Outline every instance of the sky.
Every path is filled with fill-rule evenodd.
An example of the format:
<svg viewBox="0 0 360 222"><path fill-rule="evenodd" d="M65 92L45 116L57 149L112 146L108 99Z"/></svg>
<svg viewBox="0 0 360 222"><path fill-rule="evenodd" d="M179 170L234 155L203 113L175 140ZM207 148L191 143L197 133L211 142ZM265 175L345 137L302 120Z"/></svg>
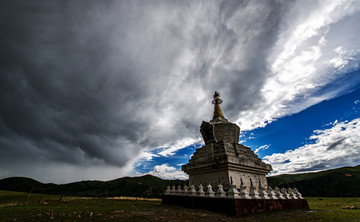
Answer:
<svg viewBox="0 0 360 222"><path fill-rule="evenodd" d="M201 122L211 120L213 110L212 99L215 90L220 92L224 116L241 127L239 142L249 147L261 158L273 167L272 175L309 172L360 164L360 7L360 1L342 0L292 0L217 1L213 0L185 1L123 1L107 0L49 1L5 0L0 3L0 179L15 176L31 177L42 182L66 183L83 180L110 180L125 176L155 175L165 179L187 179L180 166L186 164L195 150L203 146L200 130Z"/></svg>

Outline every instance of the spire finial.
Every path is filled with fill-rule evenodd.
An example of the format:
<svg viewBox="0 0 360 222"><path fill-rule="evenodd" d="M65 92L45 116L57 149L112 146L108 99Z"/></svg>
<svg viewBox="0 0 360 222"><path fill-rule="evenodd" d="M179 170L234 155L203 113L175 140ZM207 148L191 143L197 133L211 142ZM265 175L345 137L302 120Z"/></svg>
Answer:
<svg viewBox="0 0 360 222"><path fill-rule="evenodd" d="M215 91L215 94L213 96L214 100L211 102L215 105L214 110L213 120L214 119L220 117L224 118L220 105L222 102L221 98L220 100L220 96L219 92Z"/></svg>

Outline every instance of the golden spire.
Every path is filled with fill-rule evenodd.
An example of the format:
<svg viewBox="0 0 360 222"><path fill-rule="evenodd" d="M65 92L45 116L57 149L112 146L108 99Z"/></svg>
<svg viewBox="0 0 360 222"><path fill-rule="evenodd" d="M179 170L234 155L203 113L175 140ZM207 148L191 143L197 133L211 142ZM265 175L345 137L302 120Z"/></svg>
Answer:
<svg viewBox="0 0 360 222"><path fill-rule="evenodd" d="M211 102L215 105L214 110L213 119L220 117L224 118L220 105L222 102L221 98L220 100L220 95L216 90L215 93L213 96L214 100Z"/></svg>

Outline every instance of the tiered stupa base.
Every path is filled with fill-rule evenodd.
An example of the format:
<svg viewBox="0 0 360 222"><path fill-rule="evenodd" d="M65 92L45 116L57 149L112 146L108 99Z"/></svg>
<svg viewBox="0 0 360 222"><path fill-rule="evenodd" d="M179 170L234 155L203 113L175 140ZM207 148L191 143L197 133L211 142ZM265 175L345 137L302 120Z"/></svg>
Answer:
<svg viewBox="0 0 360 222"><path fill-rule="evenodd" d="M205 192L203 186L199 185L198 189L193 185L189 187L187 186L182 187L168 186L162 199L163 204L179 205L191 208L197 208L226 213L228 214L237 216L244 215L251 213L256 213L280 210L301 209L309 209L309 206L307 202L296 188L292 189L278 188L273 189L269 186L267 190L259 186L259 190L252 186L250 187L250 191L249 193L244 185L239 190L233 186L225 191L222 185L218 185L215 193L209 183Z"/></svg>

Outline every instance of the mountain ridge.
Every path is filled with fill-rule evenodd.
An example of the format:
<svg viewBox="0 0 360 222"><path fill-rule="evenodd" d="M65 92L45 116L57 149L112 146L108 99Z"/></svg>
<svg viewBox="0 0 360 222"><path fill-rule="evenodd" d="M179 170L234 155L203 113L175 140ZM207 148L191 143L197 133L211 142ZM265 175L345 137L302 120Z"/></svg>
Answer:
<svg viewBox="0 0 360 222"><path fill-rule="evenodd" d="M149 174L137 177L123 177L107 181L91 180L73 182L65 184L43 183L31 178L21 177L11 177L0 180L0 190L28 192L51 194L55 194L73 196L93 196L97 197L116 196L154 197L161 197L167 186L175 186L188 184L188 180L165 180ZM344 167L316 172L295 174L286 174L268 177L267 178L269 186L274 187L295 187L305 196L340 197L360 197L360 165L353 167Z"/></svg>
<svg viewBox="0 0 360 222"><path fill-rule="evenodd" d="M97 197L114 196L127 196L150 197L158 197L162 196L166 186L179 185L185 185L187 181L179 180L166 180L150 175L144 175L137 177L123 177L108 181L90 180L74 182L64 184L42 183L31 178L23 177L11 177L0 180L0 190L4 190L26 192L30 192L32 189L34 193L54 194L74 196L93 196Z"/></svg>
<svg viewBox="0 0 360 222"><path fill-rule="evenodd" d="M313 196L336 197L360 197L360 165L352 167L344 167L316 172L305 173L297 174L285 174L277 176L268 177L268 182L269 186L290 187L295 187L301 191L304 196Z"/></svg>

